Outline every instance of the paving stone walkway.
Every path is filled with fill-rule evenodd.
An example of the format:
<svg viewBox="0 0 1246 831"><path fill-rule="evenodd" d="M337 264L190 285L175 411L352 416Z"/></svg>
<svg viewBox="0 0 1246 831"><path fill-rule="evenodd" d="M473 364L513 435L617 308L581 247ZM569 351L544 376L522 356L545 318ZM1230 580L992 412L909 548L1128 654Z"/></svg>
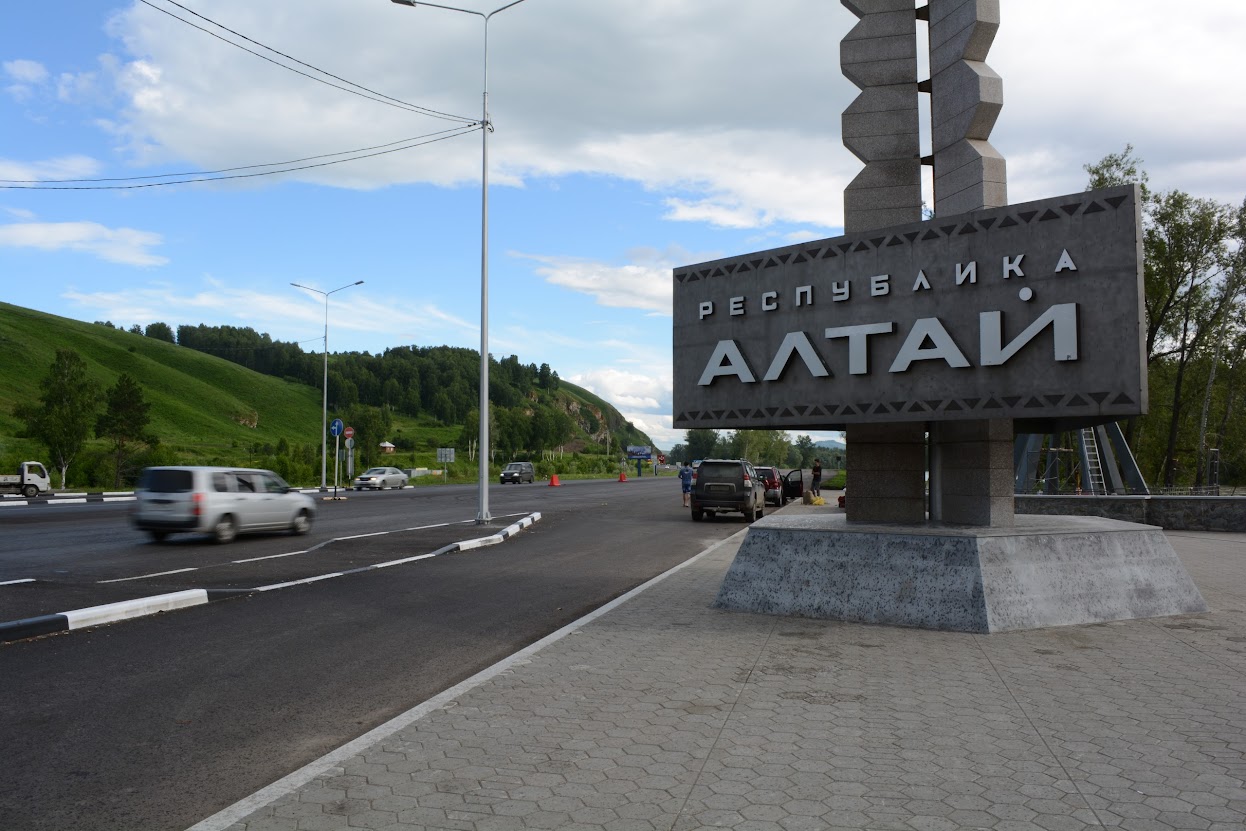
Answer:
<svg viewBox="0 0 1246 831"><path fill-rule="evenodd" d="M747 615L709 608L739 542L737 536L594 620L271 801L260 799L195 827L254 831L385 829L681 831L721 827L750 831L809 831L813 829L1071 831L1102 826L1139 831L1170 829L1244 830L1246 815L1246 534L1175 533L1168 535L1213 610L1201 615L989 635L974 635Z"/></svg>

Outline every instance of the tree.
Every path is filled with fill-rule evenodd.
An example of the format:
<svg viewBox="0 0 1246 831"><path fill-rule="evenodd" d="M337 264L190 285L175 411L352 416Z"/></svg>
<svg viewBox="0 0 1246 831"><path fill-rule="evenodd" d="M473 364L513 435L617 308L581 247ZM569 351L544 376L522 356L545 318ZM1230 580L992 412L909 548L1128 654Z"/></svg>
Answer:
<svg viewBox="0 0 1246 831"><path fill-rule="evenodd" d="M799 456L799 467L810 467L814 458L816 457L818 450L811 437L807 435L799 435L793 445Z"/></svg>
<svg viewBox="0 0 1246 831"><path fill-rule="evenodd" d="M718 435L716 431L709 429L698 428L686 431L684 443L687 449L687 453L691 461L713 456L714 449L718 442Z"/></svg>
<svg viewBox="0 0 1246 831"><path fill-rule="evenodd" d="M1152 196L1148 186L1149 176L1142 168L1143 161L1133 155L1133 144L1127 144L1123 152L1118 154L1109 154L1097 163L1082 166L1089 176L1086 191L1128 184L1139 184L1143 206L1150 203Z"/></svg>
<svg viewBox="0 0 1246 831"><path fill-rule="evenodd" d="M153 322L146 327L144 334L147 337L172 343L176 342L173 330L168 324L161 322Z"/></svg>
<svg viewBox="0 0 1246 831"><path fill-rule="evenodd" d="M1155 197L1151 225L1144 230L1146 287L1148 361L1167 357L1175 368L1168 429L1162 471L1165 487L1175 485L1175 458L1183 406L1184 383L1191 363L1212 341L1233 304L1241 300L1241 273L1228 267L1231 257L1229 242L1238 223L1237 209L1175 191Z"/></svg>
<svg viewBox="0 0 1246 831"><path fill-rule="evenodd" d="M53 464L61 472L61 489L65 488L68 468L81 449L90 432L96 411L99 385L88 377L85 362L76 351L69 349L58 349L47 376L40 381L41 393L38 404L18 405L13 414L26 423L26 434L44 444L48 450Z"/></svg>
<svg viewBox="0 0 1246 831"><path fill-rule="evenodd" d="M155 443L145 432L150 420L149 411L150 405L144 398L142 388L130 375L122 373L115 385L106 391L106 411L96 419L95 430L96 437L106 439L110 442L115 464L114 473L114 488L120 487L124 465L128 457L133 454L135 447Z"/></svg>

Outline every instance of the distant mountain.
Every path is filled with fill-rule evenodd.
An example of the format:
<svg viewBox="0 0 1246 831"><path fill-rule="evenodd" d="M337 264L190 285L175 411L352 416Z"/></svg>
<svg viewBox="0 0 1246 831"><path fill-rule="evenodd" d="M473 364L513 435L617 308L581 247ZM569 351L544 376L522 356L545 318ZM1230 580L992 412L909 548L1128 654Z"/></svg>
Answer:
<svg viewBox="0 0 1246 831"><path fill-rule="evenodd" d="M814 446L835 450L845 450L847 446L843 443L835 440L827 439L815 443Z"/></svg>

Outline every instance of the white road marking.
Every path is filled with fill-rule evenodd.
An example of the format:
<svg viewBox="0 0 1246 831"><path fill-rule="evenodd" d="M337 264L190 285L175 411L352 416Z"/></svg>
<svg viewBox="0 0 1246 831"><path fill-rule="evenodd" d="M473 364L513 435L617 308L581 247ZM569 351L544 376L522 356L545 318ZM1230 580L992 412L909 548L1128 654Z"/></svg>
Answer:
<svg viewBox="0 0 1246 831"><path fill-rule="evenodd" d="M103 584L123 582L144 579L194 571L199 570L196 568L185 568L174 570L123 578L118 578L109 580L97 581L98 584Z"/></svg>
<svg viewBox="0 0 1246 831"><path fill-rule="evenodd" d="M19 584L36 582L34 578L25 578L23 579L19 579L7 581L0 582L0 586L14 585Z"/></svg>

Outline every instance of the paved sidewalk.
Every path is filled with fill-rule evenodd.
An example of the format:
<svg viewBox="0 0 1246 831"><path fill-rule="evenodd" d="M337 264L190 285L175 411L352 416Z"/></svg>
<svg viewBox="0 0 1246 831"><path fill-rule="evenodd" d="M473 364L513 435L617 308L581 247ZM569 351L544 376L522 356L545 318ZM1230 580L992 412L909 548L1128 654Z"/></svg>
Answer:
<svg viewBox="0 0 1246 831"><path fill-rule="evenodd" d="M386 829L681 831L710 827L770 831L834 829L1069 831L1103 825L1139 831L1174 829L1243 830L1246 818L1246 534L1175 533L1169 536L1212 609L1208 614L991 635L959 634L721 612L709 608L742 533L603 614L472 687L469 683L385 728L313 768L196 827L269 831L363 828Z"/></svg>

